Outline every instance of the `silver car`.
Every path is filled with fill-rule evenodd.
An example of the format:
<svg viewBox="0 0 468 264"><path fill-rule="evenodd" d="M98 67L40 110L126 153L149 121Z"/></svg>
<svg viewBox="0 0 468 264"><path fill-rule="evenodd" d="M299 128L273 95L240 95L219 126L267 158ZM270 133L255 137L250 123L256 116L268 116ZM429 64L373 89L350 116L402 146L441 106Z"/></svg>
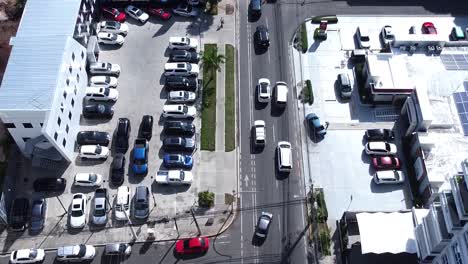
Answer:
<svg viewBox="0 0 468 264"><path fill-rule="evenodd" d="M399 184L404 182L405 180L405 176L403 172L398 170L386 170L384 171L378 171L373 175L373 179L376 184Z"/></svg>
<svg viewBox="0 0 468 264"><path fill-rule="evenodd" d="M189 103L194 102L196 98L196 94L194 92L184 91L171 91L168 96L168 100L169 102L180 103Z"/></svg>
<svg viewBox="0 0 468 264"><path fill-rule="evenodd" d="M111 75L118 76L120 73L120 67L118 64L114 64L105 62L94 62L89 64L89 70L92 75Z"/></svg>
<svg viewBox="0 0 468 264"><path fill-rule="evenodd" d="M100 188L95 191L94 200L94 206L92 214L92 223L95 225L104 225L106 224L108 219L107 214L108 210L108 206L107 189L105 188Z"/></svg>

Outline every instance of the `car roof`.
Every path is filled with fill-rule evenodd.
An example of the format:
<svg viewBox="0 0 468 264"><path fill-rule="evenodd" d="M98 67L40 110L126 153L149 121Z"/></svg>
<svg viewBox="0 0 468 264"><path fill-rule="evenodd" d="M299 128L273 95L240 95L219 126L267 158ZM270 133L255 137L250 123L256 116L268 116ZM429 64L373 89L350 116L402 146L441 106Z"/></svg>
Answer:
<svg viewBox="0 0 468 264"><path fill-rule="evenodd" d="M137 186L136 191L136 195L135 195L137 200L142 200L144 199L145 201L147 196L146 196L149 191L147 187L145 186Z"/></svg>

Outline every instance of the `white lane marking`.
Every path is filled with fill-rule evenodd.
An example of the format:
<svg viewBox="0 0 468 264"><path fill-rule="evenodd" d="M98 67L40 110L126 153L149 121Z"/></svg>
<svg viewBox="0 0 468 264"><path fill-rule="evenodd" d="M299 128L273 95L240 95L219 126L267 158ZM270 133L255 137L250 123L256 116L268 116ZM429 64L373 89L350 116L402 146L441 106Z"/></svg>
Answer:
<svg viewBox="0 0 468 264"><path fill-rule="evenodd" d="M276 142L276 136L275 127L275 123L272 127L273 135L273 142Z"/></svg>
<svg viewBox="0 0 468 264"><path fill-rule="evenodd" d="M271 66L271 53L268 51L267 50L269 63ZM266 27L269 28L270 28L268 24L268 19L267 18L265 19L266 23Z"/></svg>

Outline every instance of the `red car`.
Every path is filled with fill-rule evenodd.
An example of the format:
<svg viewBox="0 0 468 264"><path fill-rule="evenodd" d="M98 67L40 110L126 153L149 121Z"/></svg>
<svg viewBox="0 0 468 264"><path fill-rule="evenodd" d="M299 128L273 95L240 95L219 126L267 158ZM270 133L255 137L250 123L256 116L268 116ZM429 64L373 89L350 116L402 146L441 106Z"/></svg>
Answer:
<svg viewBox="0 0 468 264"><path fill-rule="evenodd" d="M372 163L375 169L399 169L400 167L400 161L397 157L391 156L380 156L376 157L373 157L372 159Z"/></svg>
<svg viewBox="0 0 468 264"><path fill-rule="evenodd" d="M172 16L171 13L168 12L161 8L155 8L149 7L147 10L147 11L150 15L155 16L162 20L169 20L171 17Z"/></svg>
<svg viewBox="0 0 468 264"><path fill-rule="evenodd" d="M103 7L101 10L104 17L112 19L115 21L122 23L125 22L126 18L126 16L124 12L120 12L118 9L114 8L109 8Z"/></svg>
<svg viewBox="0 0 468 264"><path fill-rule="evenodd" d="M437 31L433 23L431 22L424 22L422 26L422 30L423 34L437 34Z"/></svg>
<svg viewBox="0 0 468 264"><path fill-rule="evenodd" d="M177 241L175 247L176 253L182 255L188 254L203 253L207 252L209 248L209 239L206 237L199 237L195 238L183 239Z"/></svg>

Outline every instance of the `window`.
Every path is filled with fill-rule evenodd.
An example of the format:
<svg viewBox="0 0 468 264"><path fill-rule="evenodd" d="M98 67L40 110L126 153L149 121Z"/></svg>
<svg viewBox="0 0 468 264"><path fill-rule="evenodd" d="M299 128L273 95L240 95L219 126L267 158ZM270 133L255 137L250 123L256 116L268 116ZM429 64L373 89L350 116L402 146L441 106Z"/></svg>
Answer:
<svg viewBox="0 0 468 264"><path fill-rule="evenodd" d="M43 123L40 123L40 126L43 127Z"/></svg>
<svg viewBox="0 0 468 264"><path fill-rule="evenodd" d="M68 69L70 74L72 73L72 66L70 65Z"/></svg>
<svg viewBox="0 0 468 264"><path fill-rule="evenodd" d="M75 84L74 92L75 96L77 93L77 88Z"/></svg>
<svg viewBox="0 0 468 264"><path fill-rule="evenodd" d="M78 73L76 76L77 83L78 81L79 83L80 78Z"/></svg>
<svg viewBox="0 0 468 264"><path fill-rule="evenodd" d="M60 117L59 118L58 116L57 123L60 127L61 124L61 120Z"/></svg>
<svg viewBox="0 0 468 264"><path fill-rule="evenodd" d="M32 124L30 123L23 123L24 128L33 128Z"/></svg>
<svg viewBox="0 0 468 264"><path fill-rule="evenodd" d="M62 101L60 109L63 114L64 108L63 102Z"/></svg>
<svg viewBox="0 0 468 264"><path fill-rule="evenodd" d="M73 51L72 53L72 56L71 57L73 62L75 59L75 55Z"/></svg>
<svg viewBox="0 0 468 264"><path fill-rule="evenodd" d="M84 52L82 50L81 54L81 58L84 59Z"/></svg>
<svg viewBox="0 0 468 264"><path fill-rule="evenodd" d="M56 131L54 134L54 140L57 140L58 136L58 134Z"/></svg>
<svg viewBox="0 0 468 264"><path fill-rule="evenodd" d="M24 142L26 142L31 138L27 137L24 137L22 138Z"/></svg>
<svg viewBox="0 0 468 264"><path fill-rule="evenodd" d="M460 250L459 244L460 243L456 242L452 245L452 248L454 255L455 260L457 264L463 264L461 253L461 248Z"/></svg>
<svg viewBox="0 0 468 264"><path fill-rule="evenodd" d="M73 119L72 118L72 114L70 110L68 116L69 120Z"/></svg>
<svg viewBox="0 0 468 264"><path fill-rule="evenodd" d="M72 108L73 106L74 108L74 103L75 103L73 98L71 101Z"/></svg>
<svg viewBox="0 0 468 264"><path fill-rule="evenodd" d="M13 123L6 123L4 124L6 128L16 128L15 124Z"/></svg>
<svg viewBox="0 0 468 264"><path fill-rule="evenodd" d="M63 93L63 96L66 100L67 94L67 92L65 90Z"/></svg>
<svg viewBox="0 0 468 264"><path fill-rule="evenodd" d="M69 127L70 126L66 125L66 133L70 132L69 131Z"/></svg>
<svg viewBox="0 0 468 264"><path fill-rule="evenodd" d="M67 77L66 81L66 85L69 86L70 82L70 81Z"/></svg>
<svg viewBox="0 0 468 264"><path fill-rule="evenodd" d="M63 139L62 144L65 148L66 145L66 139Z"/></svg>

